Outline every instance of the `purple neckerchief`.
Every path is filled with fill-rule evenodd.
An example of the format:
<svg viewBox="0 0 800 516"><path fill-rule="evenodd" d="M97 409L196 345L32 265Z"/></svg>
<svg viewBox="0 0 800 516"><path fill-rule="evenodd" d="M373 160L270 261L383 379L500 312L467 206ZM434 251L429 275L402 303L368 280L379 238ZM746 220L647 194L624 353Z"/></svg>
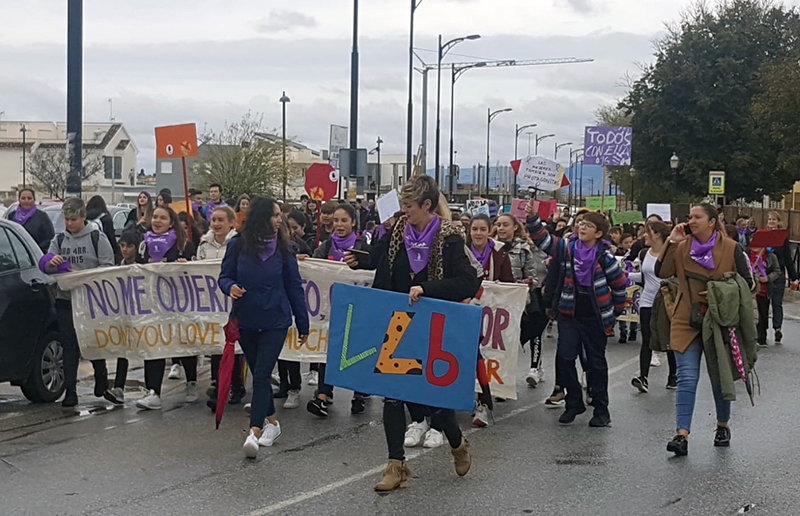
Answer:
<svg viewBox="0 0 800 516"><path fill-rule="evenodd" d="M23 225L35 214L37 210L37 206L35 205L28 209L25 209L20 206L17 207L15 211L15 216L14 218L16 223Z"/></svg>
<svg viewBox="0 0 800 516"><path fill-rule="evenodd" d="M376 226L374 230L373 231L373 242L377 242L382 236L386 234L387 230L382 224L377 226Z"/></svg>
<svg viewBox="0 0 800 516"><path fill-rule="evenodd" d="M177 240L177 236L174 230L170 229L168 232L161 234L157 234L152 231L149 231L145 234L144 239L148 252L150 258L155 262L161 262L164 258L166 254L175 244Z"/></svg>
<svg viewBox="0 0 800 516"><path fill-rule="evenodd" d="M46 253L40 260L38 265L40 270L45 273L49 273L46 268L49 263L57 254L51 253ZM58 265L57 269L54 273L65 273L71 270L70 261L66 260Z"/></svg>
<svg viewBox="0 0 800 516"><path fill-rule="evenodd" d="M766 266L762 255L755 255L755 260L754 267L759 277L766 277L767 275L766 270Z"/></svg>
<svg viewBox="0 0 800 516"><path fill-rule="evenodd" d="M575 240L573 256L574 270L576 280L579 285L586 287L592 287L593 283L593 274L597 257L597 254L600 241L591 247L587 247L578 237L576 233L569 238Z"/></svg>
<svg viewBox="0 0 800 516"><path fill-rule="evenodd" d="M351 232L347 236L343 237L339 236L335 231L331 235L331 246L329 259L336 261L344 261L344 252L348 249L352 248L356 242L357 236L355 232Z"/></svg>
<svg viewBox="0 0 800 516"><path fill-rule="evenodd" d="M206 218L209 222L211 219L211 217L215 208L221 206L228 206L224 201L220 200L218 204L213 201L210 198L206 204Z"/></svg>
<svg viewBox="0 0 800 516"><path fill-rule="evenodd" d="M277 235L273 234L264 239L262 242L264 245L263 249L260 250L258 254L261 261L265 261L271 257L275 252L277 248Z"/></svg>
<svg viewBox="0 0 800 516"><path fill-rule="evenodd" d="M199 212L199 207L197 203L193 201L191 203L191 208L193 213L195 212Z"/></svg>
<svg viewBox="0 0 800 516"><path fill-rule="evenodd" d="M738 234L743 235L747 234L748 230L748 228L745 228L737 227L737 230Z"/></svg>
<svg viewBox="0 0 800 516"><path fill-rule="evenodd" d="M476 259L482 264L484 270L488 270L489 262L492 251L494 247L494 241L490 238L489 238L482 252L478 251L473 243L470 247L471 250Z"/></svg>
<svg viewBox="0 0 800 516"><path fill-rule="evenodd" d="M412 224L407 223L404 234L404 240L406 251L412 271L416 274L420 273L427 265L431 247L434 239L441 225L441 220L438 216L434 216L422 232L417 232Z"/></svg>
<svg viewBox="0 0 800 516"><path fill-rule="evenodd" d="M716 231L712 233L711 238L704 244L699 241L696 237L692 238L690 253L690 257L697 263L706 269L711 270L715 269L715 265L713 257L713 248L716 242L717 235Z"/></svg>

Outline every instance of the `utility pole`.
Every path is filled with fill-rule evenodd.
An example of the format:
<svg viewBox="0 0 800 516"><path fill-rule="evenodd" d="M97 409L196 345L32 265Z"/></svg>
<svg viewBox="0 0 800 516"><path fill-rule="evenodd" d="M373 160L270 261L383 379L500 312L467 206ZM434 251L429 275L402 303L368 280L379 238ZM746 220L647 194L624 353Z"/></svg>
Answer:
<svg viewBox="0 0 800 516"><path fill-rule="evenodd" d="M22 158L23 188L27 188L26 177L26 136L27 130L24 124L20 130L22 133Z"/></svg>
<svg viewBox="0 0 800 516"><path fill-rule="evenodd" d="M358 144L358 93L359 71L358 32L358 0L354 0L353 23L353 37L351 59L351 95L350 118L350 146L351 154L349 163L351 167L347 174L351 178L357 177L357 161L356 157Z"/></svg>
<svg viewBox="0 0 800 516"><path fill-rule="evenodd" d="M68 0L68 6L67 21L68 25L67 60L67 148L69 160L69 171L67 176L66 187L67 195L80 197L82 190L82 102L83 91L82 87L83 71L82 67L83 51L82 45L83 33L83 0Z"/></svg>

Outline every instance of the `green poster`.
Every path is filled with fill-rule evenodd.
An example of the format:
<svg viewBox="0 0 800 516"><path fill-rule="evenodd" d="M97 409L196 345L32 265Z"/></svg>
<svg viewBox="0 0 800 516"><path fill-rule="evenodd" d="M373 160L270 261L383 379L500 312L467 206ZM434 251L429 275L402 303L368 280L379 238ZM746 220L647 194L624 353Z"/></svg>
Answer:
<svg viewBox="0 0 800 516"><path fill-rule="evenodd" d="M619 212L614 211L612 214L612 220L615 225L619 225L629 223L633 223L642 222L644 219L641 212L637 211L633 211Z"/></svg>
<svg viewBox="0 0 800 516"><path fill-rule="evenodd" d="M586 198L586 208L590 210L596 211L601 210L602 198L601 196L591 196ZM616 196L606 196L604 205L603 210L606 211L612 210L616 210Z"/></svg>

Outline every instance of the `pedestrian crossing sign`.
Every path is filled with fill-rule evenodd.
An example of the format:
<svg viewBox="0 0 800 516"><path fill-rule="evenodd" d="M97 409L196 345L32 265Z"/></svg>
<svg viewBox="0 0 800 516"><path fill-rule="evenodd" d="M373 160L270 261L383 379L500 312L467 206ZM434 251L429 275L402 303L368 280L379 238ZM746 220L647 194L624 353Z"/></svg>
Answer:
<svg viewBox="0 0 800 516"><path fill-rule="evenodd" d="M716 195L725 195L725 171L710 171L709 174L709 194Z"/></svg>

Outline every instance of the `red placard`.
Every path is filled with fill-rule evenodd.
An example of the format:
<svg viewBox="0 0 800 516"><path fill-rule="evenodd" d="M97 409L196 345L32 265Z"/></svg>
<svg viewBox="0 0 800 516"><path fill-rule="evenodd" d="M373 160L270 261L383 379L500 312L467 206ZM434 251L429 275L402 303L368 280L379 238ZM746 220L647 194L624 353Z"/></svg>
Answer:
<svg viewBox="0 0 800 516"><path fill-rule="evenodd" d="M193 123L158 127L155 128L155 134L157 150L157 158L164 159L185 157L197 155L197 146L196 125Z"/></svg>
<svg viewBox="0 0 800 516"><path fill-rule="evenodd" d="M749 247L754 248L781 247L788 238L789 234L789 229L771 230L766 229L756 231L749 244Z"/></svg>
<svg viewBox="0 0 800 516"><path fill-rule="evenodd" d="M311 199L318 201L325 201L333 199L337 195L338 188L339 174L329 163L315 163L306 170L305 185L305 189Z"/></svg>

